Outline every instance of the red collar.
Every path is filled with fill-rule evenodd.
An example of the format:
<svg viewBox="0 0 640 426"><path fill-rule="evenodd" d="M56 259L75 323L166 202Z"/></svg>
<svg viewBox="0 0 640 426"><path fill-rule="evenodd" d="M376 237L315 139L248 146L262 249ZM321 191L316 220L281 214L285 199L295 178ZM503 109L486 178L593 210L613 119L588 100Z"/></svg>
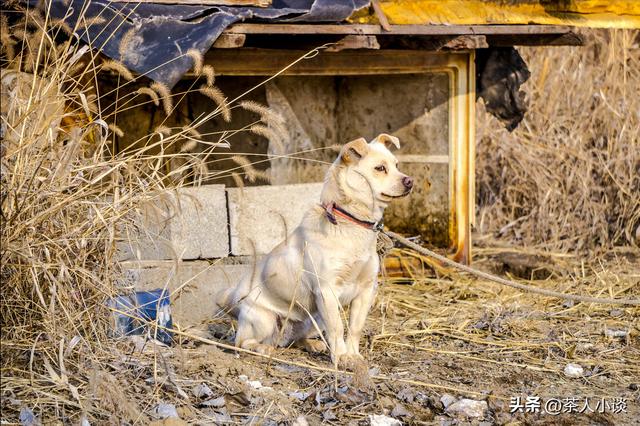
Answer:
<svg viewBox="0 0 640 426"><path fill-rule="evenodd" d="M332 202L333 203L323 204L321 205L325 212L327 218L332 224L337 225L336 216L339 216L360 226L365 228L376 232L381 230L383 226L382 220L377 222L373 222L362 220L356 217Z"/></svg>

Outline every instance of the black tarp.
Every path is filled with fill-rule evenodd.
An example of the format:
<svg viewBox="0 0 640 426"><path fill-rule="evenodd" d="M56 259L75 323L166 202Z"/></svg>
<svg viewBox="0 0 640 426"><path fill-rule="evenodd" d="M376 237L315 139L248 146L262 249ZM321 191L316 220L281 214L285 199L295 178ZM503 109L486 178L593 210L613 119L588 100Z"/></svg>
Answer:
<svg viewBox="0 0 640 426"><path fill-rule="evenodd" d="M63 19L76 32L77 36L109 57L123 62L129 69L165 84L171 89L193 65L192 58L183 55L191 48L205 54L225 28L234 23L248 19L269 22L339 22L345 20L356 10L368 5L370 0L274 0L269 8L173 5L146 3L122 3L99 0L48 0L47 5L53 18Z"/></svg>

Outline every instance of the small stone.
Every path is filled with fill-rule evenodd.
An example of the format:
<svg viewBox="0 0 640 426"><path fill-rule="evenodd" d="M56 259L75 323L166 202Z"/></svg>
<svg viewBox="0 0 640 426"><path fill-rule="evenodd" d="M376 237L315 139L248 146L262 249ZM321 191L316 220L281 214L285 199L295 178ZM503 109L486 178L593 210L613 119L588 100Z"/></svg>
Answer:
<svg viewBox="0 0 640 426"><path fill-rule="evenodd" d="M37 417L31 409L24 407L20 410L19 419L22 426L37 426L41 424L41 423Z"/></svg>
<svg viewBox="0 0 640 426"><path fill-rule="evenodd" d="M307 426L309 425L307 419L306 421L306 417L302 415L301 415L297 417L292 424L292 426Z"/></svg>
<svg viewBox="0 0 640 426"><path fill-rule="evenodd" d="M412 417L412 414L406 409L404 405L400 404L396 404L391 413L391 416L395 418L404 417Z"/></svg>
<svg viewBox="0 0 640 426"><path fill-rule="evenodd" d="M488 406L486 401L481 401L463 398L453 403L447 407L446 412L452 415L459 415L464 416L469 418L476 417L484 417L488 410Z"/></svg>
<svg viewBox="0 0 640 426"><path fill-rule="evenodd" d="M373 426L400 426L403 424L398 420L393 418L385 415L369 415L370 425Z"/></svg>
<svg viewBox="0 0 640 426"><path fill-rule="evenodd" d="M623 310L619 309L612 309L609 313L610 316L613 317L619 317L623 316L624 312Z"/></svg>
<svg viewBox="0 0 640 426"><path fill-rule="evenodd" d="M322 416L324 421L333 421L337 419L337 417L335 413L331 410L327 410L325 411L324 411Z"/></svg>
<svg viewBox="0 0 640 426"><path fill-rule="evenodd" d="M443 394L440 399L440 401L443 405L445 409L449 407L449 406L457 401L457 399L455 396L448 394Z"/></svg>
<svg viewBox="0 0 640 426"><path fill-rule="evenodd" d="M175 418L179 418L175 405L171 404L160 403L153 408L152 413L153 417L160 419L164 419L173 417Z"/></svg>
<svg viewBox="0 0 640 426"><path fill-rule="evenodd" d="M620 329L607 329L609 328L605 329L605 336L606 336L610 338L625 338L628 336L629 332L628 330Z"/></svg>
<svg viewBox="0 0 640 426"><path fill-rule="evenodd" d="M564 371L565 376L572 378L578 378L583 376L584 372L584 371L583 367L578 364L570 363L565 366Z"/></svg>
<svg viewBox="0 0 640 426"><path fill-rule="evenodd" d="M289 393L289 396L298 400L303 401L307 399L311 394L311 392L297 391Z"/></svg>
<svg viewBox="0 0 640 426"><path fill-rule="evenodd" d="M413 389L409 387L405 387L398 392L397 396L399 400L400 400L407 403L412 403L415 399L416 395L414 390Z"/></svg>
<svg viewBox="0 0 640 426"><path fill-rule="evenodd" d="M199 404L200 406L218 408L224 407L226 405L226 401L224 397L225 396L223 396L216 398L207 400Z"/></svg>
<svg viewBox="0 0 640 426"><path fill-rule="evenodd" d="M201 399L209 398L209 397L213 396L213 392L208 385L207 385L203 383L196 385L192 390L192 392L196 398Z"/></svg>

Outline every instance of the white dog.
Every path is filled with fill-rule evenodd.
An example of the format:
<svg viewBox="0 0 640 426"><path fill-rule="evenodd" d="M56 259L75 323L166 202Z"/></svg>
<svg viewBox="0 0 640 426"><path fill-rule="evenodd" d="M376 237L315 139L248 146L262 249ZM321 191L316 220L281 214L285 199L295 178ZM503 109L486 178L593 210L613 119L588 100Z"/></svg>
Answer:
<svg viewBox="0 0 640 426"><path fill-rule="evenodd" d="M268 353L275 346L299 345L310 351L322 351L327 348L323 341L314 339L322 333L330 348L333 362L348 365L362 358L359 352L359 342L366 318L375 296L379 269L379 258L376 251L377 236L385 207L395 198L407 196L413 187L413 179L398 171L396 158L389 150L392 146L399 148L398 138L386 134L382 134L369 143L363 137L347 143L327 173L321 196L321 203L307 212L302 222L287 239L277 246L259 262L253 274L244 278L237 287L226 290L219 296L218 304L226 308L237 317L238 323L235 344L242 348ZM342 316L347 305L350 311L347 336L345 340Z"/></svg>

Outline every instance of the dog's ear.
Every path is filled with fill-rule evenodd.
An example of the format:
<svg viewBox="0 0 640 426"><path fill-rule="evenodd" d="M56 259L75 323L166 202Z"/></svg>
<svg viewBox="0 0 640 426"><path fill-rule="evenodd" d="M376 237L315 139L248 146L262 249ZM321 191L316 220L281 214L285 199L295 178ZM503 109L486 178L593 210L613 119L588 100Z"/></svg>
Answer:
<svg viewBox="0 0 640 426"><path fill-rule="evenodd" d="M397 148L395 149L400 149L400 143L398 138L394 136L384 133L382 133L376 137L374 141L381 143L387 147L387 149L391 149L393 147Z"/></svg>
<svg viewBox="0 0 640 426"><path fill-rule="evenodd" d="M368 153L369 149L368 142L362 137L347 143L344 145L341 151L340 157L342 162L346 164L351 164L356 163L363 157Z"/></svg>

